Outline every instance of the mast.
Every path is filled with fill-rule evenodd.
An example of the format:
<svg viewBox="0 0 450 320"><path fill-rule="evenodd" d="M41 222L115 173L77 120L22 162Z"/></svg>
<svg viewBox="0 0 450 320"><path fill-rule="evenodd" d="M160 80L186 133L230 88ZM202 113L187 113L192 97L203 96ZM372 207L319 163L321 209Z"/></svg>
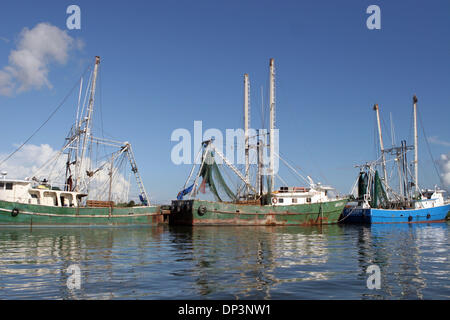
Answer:
<svg viewBox="0 0 450 320"><path fill-rule="evenodd" d="M397 165L399 181L399 191L400 195L404 195L403 190L403 186L402 179L403 181L402 174L401 165L400 161L403 161L403 153L399 152L401 151L401 148L397 148L396 154L397 158Z"/></svg>
<svg viewBox="0 0 450 320"><path fill-rule="evenodd" d="M275 125L275 70L274 60L272 57L270 60L270 87L269 91L270 115L270 143L269 141L270 147L270 167L269 171L270 177L269 188L270 186L270 192L273 192L274 188L274 161L275 153L274 151L275 145L274 133Z"/></svg>
<svg viewBox="0 0 450 320"><path fill-rule="evenodd" d="M248 183L249 181L249 125L250 121L249 116L249 79L248 74L244 74L244 123L245 145L245 178ZM247 194L249 193L249 189L247 186Z"/></svg>
<svg viewBox="0 0 450 320"><path fill-rule="evenodd" d="M418 181L418 143L417 122L417 104L418 100L415 94L413 97L414 121L414 154L415 158L414 159L415 179L415 188L418 195L420 192Z"/></svg>
<svg viewBox="0 0 450 320"><path fill-rule="evenodd" d="M376 112L379 138L380 147L382 159L382 167L383 171L384 179L385 184L387 185L387 173L386 168L385 153L382 135L381 126L380 121L379 108L378 104L375 104L373 108Z"/></svg>
<svg viewBox="0 0 450 320"><path fill-rule="evenodd" d="M260 138L260 131L258 128L257 133L257 160L258 166L257 171L256 188L258 192L258 195L261 196L263 195L263 190L262 169L263 164L262 161L263 157L262 152L262 142Z"/></svg>
<svg viewBox="0 0 450 320"><path fill-rule="evenodd" d="M114 159L114 155L112 155L111 160L111 165L109 175L109 188L108 201L109 213L109 217L111 217L112 211L112 203L111 205L112 197L112 181L113 177Z"/></svg>
<svg viewBox="0 0 450 320"><path fill-rule="evenodd" d="M88 140L90 136L91 117L92 115L95 97L96 81L98 72L98 68L100 61L100 57L96 55L95 60L95 64L93 73L93 77L89 101L88 112L86 119L84 120L85 124L84 130L80 134L84 134L81 154L81 158L77 162L75 190L78 192L80 187L80 173L82 169L82 165L84 158L86 150Z"/></svg>

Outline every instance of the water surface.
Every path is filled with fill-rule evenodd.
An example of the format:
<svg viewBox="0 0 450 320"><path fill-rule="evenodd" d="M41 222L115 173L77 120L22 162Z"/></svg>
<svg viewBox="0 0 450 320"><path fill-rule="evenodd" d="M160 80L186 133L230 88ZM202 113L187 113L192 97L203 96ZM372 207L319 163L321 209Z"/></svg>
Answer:
<svg viewBox="0 0 450 320"><path fill-rule="evenodd" d="M448 263L449 223L432 223L434 224L398 225L298 227L235 227L231 226L177 227L64 228L0 228L0 299L450 299L450 267ZM377 264L381 271L381 289L367 289L367 266ZM77 264L81 271L81 289L67 288L68 266Z"/></svg>

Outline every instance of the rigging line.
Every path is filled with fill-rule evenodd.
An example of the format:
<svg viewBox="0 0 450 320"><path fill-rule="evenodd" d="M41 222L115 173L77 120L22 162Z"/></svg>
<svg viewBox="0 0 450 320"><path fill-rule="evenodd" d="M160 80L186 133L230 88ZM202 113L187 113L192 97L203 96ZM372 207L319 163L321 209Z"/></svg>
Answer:
<svg viewBox="0 0 450 320"><path fill-rule="evenodd" d="M52 176L55 170L56 166L57 165L61 155L63 154L61 153L59 153L56 158L53 165L48 174L48 180L51 181ZM65 168L61 169L59 170L65 170ZM55 177L55 179L58 179L58 177Z"/></svg>
<svg viewBox="0 0 450 320"><path fill-rule="evenodd" d="M355 194L356 192L356 187L358 183L359 179L359 174L357 178L356 179L356 180L353 185L351 189L350 194Z"/></svg>
<svg viewBox="0 0 450 320"><path fill-rule="evenodd" d="M428 151L432 160L435 171L440 181L442 186L444 186L445 185L441 176L439 173L439 171L436 166L436 163L432 155L427 136L426 137L424 126L423 126L421 114L419 110L416 111L418 111L417 113L419 116L420 125L422 129L423 134L426 142L427 148Z"/></svg>
<svg viewBox="0 0 450 320"><path fill-rule="evenodd" d="M103 105L102 82L102 78L101 65L99 65L98 73L99 81L99 103L100 115L101 131L102 137L104 140L104 131L103 112ZM106 147L107 146L103 145L104 152L106 152Z"/></svg>
<svg viewBox="0 0 450 320"><path fill-rule="evenodd" d="M31 136L27 139L15 150L11 153L4 159L0 162L0 166L2 165L8 160L32 139L48 122L56 113L63 105L66 101L72 94L75 88L78 87L79 80L77 80L75 84L70 91L64 98L60 104L57 107L44 122L39 128L35 130ZM80 78L84 75L89 68L88 66Z"/></svg>
<svg viewBox="0 0 450 320"><path fill-rule="evenodd" d="M238 191L240 188L241 183L239 182L234 182L230 174L226 168L223 164L219 164L221 165L223 169L222 171L225 172L226 176L228 177L229 181L233 186L234 189Z"/></svg>
<svg viewBox="0 0 450 320"><path fill-rule="evenodd" d="M295 167L305 175L308 175L301 167L292 161L291 160L291 165L293 168ZM289 162L286 160L287 158L284 153L283 153L279 151L279 155L286 159L281 159L283 160L287 162ZM309 181L307 179L294 169L294 172L298 174L309 184Z"/></svg>
<svg viewBox="0 0 450 320"><path fill-rule="evenodd" d="M69 144L64 143L62 148L49 157L49 160L45 161L34 173L33 171L33 176L37 176L38 173L45 168L54 162L54 164L52 168L49 172L49 180L52 173L60 156L62 155L65 149L65 147L69 145ZM70 136L70 131L69 134Z"/></svg>
<svg viewBox="0 0 450 320"><path fill-rule="evenodd" d="M283 179L281 177L279 174L276 174L276 176L280 181L281 179L282 184L283 182L285 186L286 186L290 185Z"/></svg>
<svg viewBox="0 0 450 320"><path fill-rule="evenodd" d="M406 141L411 141L413 136L412 130L413 132L414 116L414 110L411 110L410 113L409 129L408 136L408 140Z"/></svg>
<svg viewBox="0 0 450 320"><path fill-rule="evenodd" d="M91 87L93 71L89 75L89 77L87 85L85 91L84 100L83 98L83 103L81 106L81 111L79 115L77 131L81 127L83 121L81 120L84 119L84 115L86 110L87 104L87 97L89 92L89 88Z"/></svg>
<svg viewBox="0 0 450 320"><path fill-rule="evenodd" d="M387 132L389 132L386 127L386 124L382 115L380 115L381 120L383 127L385 133L383 137L383 143L386 144L385 141L386 136L387 138ZM390 134L389 139L390 137L392 141L392 137L390 132L389 136Z"/></svg>
<svg viewBox="0 0 450 320"><path fill-rule="evenodd" d="M284 159L278 154L276 154L280 160L281 160L285 163L288 168L292 170L295 174L302 178L309 186L310 184L310 182L304 177L299 173ZM298 180L298 177L297 178Z"/></svg>
<svg viewBox="0 0 450 320"><path fill-rule="evenodd" d="M293 162L290 165L289 163L286 159L285 154L281 152L279 152L278 156L289 168L289 165L293 168L290 168L295 173L301 177L307 184L310 184L310 182L302 175L296 170L295 170L294 166L298 168L301 171L303 171L300 167Z"/></svg>
<svg viewBox="0 0 450 320"><path fill-rule="evenodd" d="M374 141L373 145L374 151L373 149L375 157L378 158L380 155L380 148L378 136L377 127L377 119L375 115L374 117L374 121L375 125L373 127L373 137Z"/></svg>
<svg viewBox="0 0 450 320"><path fill-rule="evenodd" d="M121 172L122 167L124 164L125 156L123 153L117 160L116 162L118 163L116 166L115 170L114 167L112 168L111 181L117 182L118 177L123 176Z"/></svg>
<svg viewBox="0 0 450 320"><path fill-rule="evenodd" d="M261 128L264 128L265 120L264 103L264 93L263 86L261 86L261 108L260 112L261 124Z"/></svg>

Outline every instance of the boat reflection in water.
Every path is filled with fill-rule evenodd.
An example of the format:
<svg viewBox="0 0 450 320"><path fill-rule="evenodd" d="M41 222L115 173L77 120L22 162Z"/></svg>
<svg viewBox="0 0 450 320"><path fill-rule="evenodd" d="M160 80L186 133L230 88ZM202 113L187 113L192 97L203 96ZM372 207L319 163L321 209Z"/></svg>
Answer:
<svg viewBox="0 0 450 320"><path fill-rule="evenodd" d="M337 225L325 225L305 228L272 226L226 227L214 226L189 228L185 227L170 227L175 237L174 241L179 244L181 251L186 250L186 242L191 244L187 247L192 250L193 270L185 270L193 278L197 286L195 295L206 296L213 298L271 299L308 298L308 292L302 292L294 290L284 291L286 287L305 286L332 278L337 272L331 268L326 267L334 250L330 241L335 241L342 236L342 228Z"/></svg>
<svg viewBox="0 0 450 320"><path fill-rule="evenodd" d="M449 280L450 270L448 266L448 223L431 223L429 224L380 224L358 228L357 243L361 276L369 276L364 273L368 266L374 264L380 266L381 276L381 290L372 290L361 297L365 298L399 299L431 299L423 291L443 288L447 298L450 292Z"/></svg>
<svg viewBox="0 0 450 320"><path fill-rule="evenodd" d="M305 227L287 226L172 226L164 225L147 228L52 228L24 229L0 228L0 299L223 299L450 299L450 268L448 262L448 223L427 224L373 225L329 225ZM367 266L377 264L381 271L381 290L367 289ZM68 277L67 268L73 264L79 265L81 270L81 289L68 289L66 285Z"/></svg>
<svg viewBox="0 0 450 320"><path fill-rule="evenodd" d="M162 226L140 228L106 228L102 227L86 228L39 228L35 229L13 228L0 228L0 299L109 299L118 297L115 293L117 286L131 280L138 281L141 275L138 271L141 266L155 263L146 253L149 249L149 243L157 247L161 244ZM71 290L67 288L67 280L72 273L68 273L67 268L75 264L81 268L81 290ZM125 285L125 289L132 290Z"/></svg>

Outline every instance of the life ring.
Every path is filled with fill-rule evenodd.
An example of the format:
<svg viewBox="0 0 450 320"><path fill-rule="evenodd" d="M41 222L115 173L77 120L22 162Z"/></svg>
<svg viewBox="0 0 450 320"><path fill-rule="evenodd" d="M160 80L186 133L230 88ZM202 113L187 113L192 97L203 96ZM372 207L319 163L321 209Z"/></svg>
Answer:
<svg viewBox="0 0 450 320"><path fill-rule="evenodd" d="M202 216L207 212L207 208L204 206L200 206L198 209L198 213L201 217Z"/></svg>
<svg viewBox="0 0 450 320"><path fill-rule="evenodd" d="M274 206L277 202L278 201L277 198L272 198L272 204L274 204Z"/></svg>
<svg viewBox="0 0 450 320"><path fill-rule="evenodd" d="M16 208L14 208L11 212L11 216L14 217L15 217L19 214L19 210Z"/></svg>

